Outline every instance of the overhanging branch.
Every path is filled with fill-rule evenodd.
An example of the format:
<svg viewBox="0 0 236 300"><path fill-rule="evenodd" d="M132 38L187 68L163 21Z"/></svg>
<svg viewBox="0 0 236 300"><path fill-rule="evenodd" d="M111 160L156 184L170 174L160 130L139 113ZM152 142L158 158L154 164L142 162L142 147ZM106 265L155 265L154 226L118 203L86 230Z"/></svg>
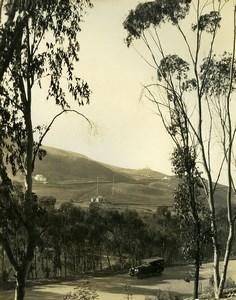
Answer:
<svg viewBox="0 0 236 300"><path fill-rule="evenodd" d="M76 110L70 109L66 109L55 115L50 123L46 128L44 132L40 138L36 147L34 150L33 161L32 160L33 168L34 171L34 168L36 157L40 147L42 146L42 143L45 137L50 130L52 126L58 117L59 117L63 114L67 112L71 112L75 113L85 119L89 124L91 129L93 128L93 124L85 115L81 113Z"/></svg>

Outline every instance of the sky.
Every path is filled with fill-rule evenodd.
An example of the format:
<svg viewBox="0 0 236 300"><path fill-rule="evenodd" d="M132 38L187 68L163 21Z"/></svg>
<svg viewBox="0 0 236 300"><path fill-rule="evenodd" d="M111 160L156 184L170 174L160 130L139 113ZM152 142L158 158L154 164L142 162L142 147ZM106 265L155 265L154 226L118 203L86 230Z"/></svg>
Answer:
<svg viewBox="0 0 236 300"><path fill-rule="evenodd" d="M82 30L78 35L81 47L80 54L80 59L78 71L80 76L87 81L92 91L90 104L77 109L95 124L95 128L91 130L86 121L73 114L65 114L56 122L44 141L45 145L76 152L87 156L92 159L120 167L139 169L148 167L154 170L167 174L171 174L170 156L172 151L172 146L170 138L165 131L161 121L155 112L155 108L145 99L140 100L143 84L150 82L152 75L152 71L132 47L128 49L124 41L126 34L122 24L131 8L135 8L140 1L136 0L93 0L94 7L88 11L81 26ZM36 122L43 123L49 123L56 111L54 106L47 103L36 108ZM174 45L177 49L181 49L181 43L174 35L170 36L167 28L163 35L171 51ZM219 47L225 47L225 42L230 40L231 32L224 36L225 41L219 42ZM44 94L42 90L37 97L44 98ZM225 25L230 26L231 22Z"/></svg>

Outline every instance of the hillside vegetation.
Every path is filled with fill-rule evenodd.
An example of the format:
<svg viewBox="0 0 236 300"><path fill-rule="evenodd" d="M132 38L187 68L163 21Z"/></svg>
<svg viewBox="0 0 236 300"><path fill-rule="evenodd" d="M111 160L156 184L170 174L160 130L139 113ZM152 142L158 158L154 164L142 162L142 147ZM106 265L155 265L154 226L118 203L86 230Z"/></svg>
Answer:
<svg viewBox="0 0 236 300"><path fill-rule="evenodd" d="M42 174L46 180L46 183L34 179L34 191L41 196L53 196L57 198L57 203L59 204L65 201L72 200L82 206L86 207L90 204L90 199L98 194L103 196L107 201L105 205L112 208L131 208L149 211L152 211L161 206L173 207L173 193L177 183L177 179L173 176L168 176L162 173L146 168L137 170L117 167L95 161L83 155L76 153L49 147L45 147L47 154L42 161L37 161L35 169L34 176ZM225 186L219 186L217 193L217 206L225 206L221 201L223 195L226 191ZM15 179L20 180L19 174Z"/></svg>

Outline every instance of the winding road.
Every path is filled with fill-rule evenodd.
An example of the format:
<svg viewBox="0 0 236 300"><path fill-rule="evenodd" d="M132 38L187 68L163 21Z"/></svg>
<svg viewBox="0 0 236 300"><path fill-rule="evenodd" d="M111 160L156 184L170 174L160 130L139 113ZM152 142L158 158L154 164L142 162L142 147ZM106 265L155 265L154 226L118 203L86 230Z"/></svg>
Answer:
<svg viewBox="0 0 236 300"><path fill-rule="evenodd" d="M26 300L37 300L41 299L50 300L56 300L63 299L63 295L71 291L79 284L86 281L89 286L93 287L97 291L100 300L118 300L127 299L127 294L132 295L132 300L144 300L146 296L155 296L158 290L170 291L183 296L183 299L191 296L193 289L193 280L187 282L183 279L188 276L188 271L190 271L190 267L186 266L180 266L176 267L169 267L165 269L163 275L160 277L155 276L142 279L139 279L131 277L127 274L120 274L111 276L95 277L87 277L83 279L71 282L65 282L58 284L51 284L39 286L35 286L26 290ZM200 289L203 290L208 286L212 271L212 263L207 263L201 268L200 281ZM228 277L230 277L236 282L236 260L230 261L229 266ZM13 291L0 292L0 300L10 300L14 299Z"/></svg>

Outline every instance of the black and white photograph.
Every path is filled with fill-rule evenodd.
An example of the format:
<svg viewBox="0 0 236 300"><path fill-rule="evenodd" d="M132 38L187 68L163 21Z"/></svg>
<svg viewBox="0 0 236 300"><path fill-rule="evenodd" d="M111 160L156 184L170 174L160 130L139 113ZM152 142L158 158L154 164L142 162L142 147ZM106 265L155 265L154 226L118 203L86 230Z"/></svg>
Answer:
<svg viewBox="0 0 236 300"><path fill-rule="evenodd" d="M0 0L0 300L191 300L236 299L236 0Z"/></svg>

